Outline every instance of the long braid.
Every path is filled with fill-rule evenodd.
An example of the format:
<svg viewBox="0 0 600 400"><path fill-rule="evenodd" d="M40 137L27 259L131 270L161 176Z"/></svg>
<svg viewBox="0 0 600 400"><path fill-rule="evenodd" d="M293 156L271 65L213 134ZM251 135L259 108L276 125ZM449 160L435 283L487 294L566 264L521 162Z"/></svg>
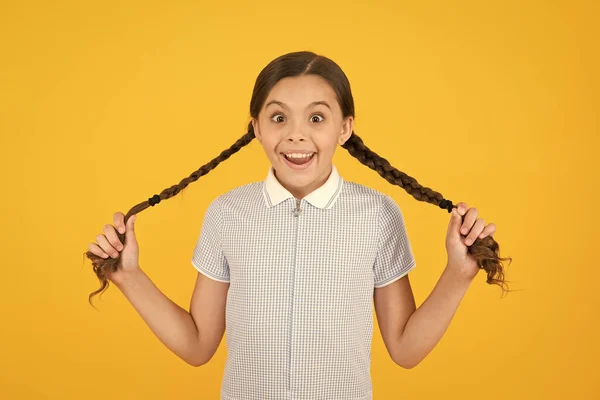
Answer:
<svg viewBox="0 0 600 400"><path fill-rule="evenodd" d="M342 145L349 153L363 164L374 170L391 184L399 186L416 199L437 206L450 212L455 207L450 200L444 199L443 195L427 187L422 186L413 178L395 168L385 159L368 148L359 136L352 132L350 138ZM513 260L509 257L505 258L499 257L499 245L490 235L482 239L477 238L473 244L468 247L468 252L474 256L480 268L487 272L487 284L496 284L504 290L509 291L504 275L502 261Z"/></svg>
<svg viewBox="0 0 600 400"><path fill-rule="evenodd" d="M220 155L211 160L189 176L181 180L179 184L170 187L165 189L158 195L153 196L147 200L132 207L127 213L124 218L124 224L126 224L129 218L150 207L155 205L162 200L165 200L175 196L184 189L191 183L196 181L218 166L222 162L226 160L232 155L236 153L243 147L250 143L255 137L251 121L248 126L248 131L230 147L220 153ZM120 259L120 255L116 258L110 258L105 259L96 255L90 251L83 253L91 260L94 272L98 278L101 284L100 288L89 295L88 301L92 305L92 299L95 295L103 293L109 286L109 281L107 275L116 271ZM116 232L121 243L125 243L125 233Z"/></svg>

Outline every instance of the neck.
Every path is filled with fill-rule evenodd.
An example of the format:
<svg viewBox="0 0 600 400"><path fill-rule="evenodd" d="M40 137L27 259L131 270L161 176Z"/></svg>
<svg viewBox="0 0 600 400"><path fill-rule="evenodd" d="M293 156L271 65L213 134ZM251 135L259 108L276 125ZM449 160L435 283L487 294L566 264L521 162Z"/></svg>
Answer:
<svg viewBox="0 0 600 400"><path fill-rule="evenodd" d="M319 177L314 181L303 187L292 186L284 182L277 178L276 171L274 171L275 176L282 186L287 190L297 199L302 199L306 196L325 184L329 177L332 171L332 167L330 167L327 173L323 176Z"/></svg>

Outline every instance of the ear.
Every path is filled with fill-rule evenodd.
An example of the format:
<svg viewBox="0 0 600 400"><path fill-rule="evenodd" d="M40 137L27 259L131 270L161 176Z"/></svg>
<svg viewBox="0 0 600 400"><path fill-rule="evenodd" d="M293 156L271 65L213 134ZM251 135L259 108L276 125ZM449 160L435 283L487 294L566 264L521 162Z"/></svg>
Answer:
<svg viewBox="0 0 600 400"><path fill-rule="evenodd" d="M344 121L342 125L342 129L340 135L338 139L338 144L342 145L348 140L352 133L353 132L354 120L352 116L348 116Z"/></svg>
<svg viewBox="0 0 600 400"><path fill-rule="evenodd" d="M258 120L254 118L252 118L252 124L256 140L257 139L261 144L262 142L262 137L260 131L260 126L259 128Z"/></svg>

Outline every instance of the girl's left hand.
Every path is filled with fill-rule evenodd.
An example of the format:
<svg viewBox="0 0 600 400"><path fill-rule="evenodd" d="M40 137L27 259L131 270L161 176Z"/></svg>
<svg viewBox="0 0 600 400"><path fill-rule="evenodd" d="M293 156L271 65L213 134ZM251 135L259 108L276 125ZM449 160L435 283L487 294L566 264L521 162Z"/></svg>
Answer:
<svg viewBox="0 0 600 400"><path fill-rule="evenodd" d="M486 225L484 220L478 217L478 212L476 208L469 208L466 203L460 201L452 211L446 238L446 248L448 255L448 264L447 268L451 268L468 279L472 279L476 276L480 269L474 257L468 253L468 246L472 245L475 239L493 235L496 231L496 226L492 223ZM464 215L464 221L461 219Z"/></svg>

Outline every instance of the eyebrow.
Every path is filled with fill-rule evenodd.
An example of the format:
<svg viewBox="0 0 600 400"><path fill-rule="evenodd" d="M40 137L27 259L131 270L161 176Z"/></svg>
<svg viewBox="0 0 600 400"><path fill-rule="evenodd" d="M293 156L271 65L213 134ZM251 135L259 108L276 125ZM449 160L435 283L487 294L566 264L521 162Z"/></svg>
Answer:
<svg viewBox="0 0 600 400"><path fill-rule="evenodd" d="M307 107L307 108L318 105L323 105L327 107L331 110L331 108L327 102L325 101L317 101L310 103ZM282 102L277 100L272 100L265 105L265 109L266 108L272 104L276 104L279 105L284 108L290 108Z"/></svg>

